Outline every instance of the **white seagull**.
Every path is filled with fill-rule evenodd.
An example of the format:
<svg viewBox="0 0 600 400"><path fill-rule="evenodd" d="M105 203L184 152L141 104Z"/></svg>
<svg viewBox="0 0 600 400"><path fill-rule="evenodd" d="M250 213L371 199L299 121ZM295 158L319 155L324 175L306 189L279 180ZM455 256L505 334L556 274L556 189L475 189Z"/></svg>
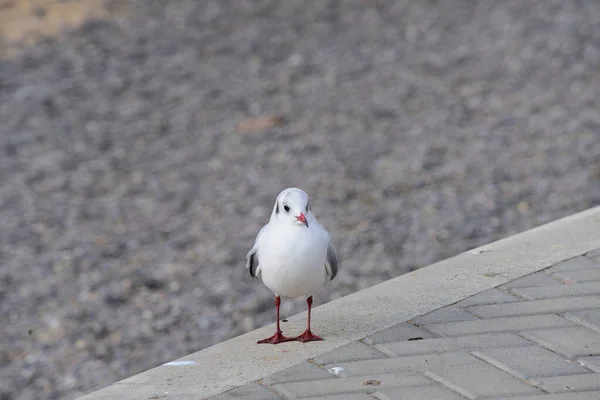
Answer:
<svg viewBox="0 0 600 400"><path fill-rule="evenodd" d="M275 295L277 329L275 335L257 342L275 344L293 340L304 342L323 340L322 338L312 333L310 328L312 296L327 280L333 280L338 273L338 259L328 233L317 221L310 209L308 195L298 188L289 188L282 191L277 198L269 222L258 233L254 245L247 255L246 267L253 278L261 277L263 282ZM285 337L280 328L280 296L290 298L305 297L308 305L308 323L306 331L295 338Z"/></svg>

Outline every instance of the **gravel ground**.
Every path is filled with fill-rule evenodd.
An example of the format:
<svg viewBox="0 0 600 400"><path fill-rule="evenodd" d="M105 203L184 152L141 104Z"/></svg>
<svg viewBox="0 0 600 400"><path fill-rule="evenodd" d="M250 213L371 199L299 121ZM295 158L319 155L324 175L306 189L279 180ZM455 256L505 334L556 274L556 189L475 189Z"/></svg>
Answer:
<svg viewBox="0 0 600 400"><path fill-rule="evenodd" d="M335 238L342 263L340 276L317 295L320 304L466 250L581 210L600 203L600 2L552 0L526 1L343 1L141 0L133 3L127 20L90 21L77 30L39 43L15 59L0 61L0 357L0 399L70 398L273 321L272 294L259 283L244 280L244 257L261 225L265 223L278 191L296 185L310 193L315 214ZM286 315L305 310L303 300L283 302Z"/></svg>

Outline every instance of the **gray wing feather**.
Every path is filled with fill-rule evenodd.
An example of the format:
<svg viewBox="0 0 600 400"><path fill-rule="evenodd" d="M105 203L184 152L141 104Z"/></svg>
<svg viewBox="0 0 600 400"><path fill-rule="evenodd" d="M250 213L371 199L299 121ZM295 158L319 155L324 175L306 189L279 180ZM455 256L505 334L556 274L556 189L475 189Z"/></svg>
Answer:
<svg viewBox="0 0 600 400"><path fill-rule="evenodd" d="M334 279L338 272L338 260L337 255L335 249L331 241L328 244L327 252L327 256L325 264L326 271L330 281Z"/></svg>
<svg viewBox="0 0 600 400"><path fill-rule="evenodd" d="M257 276L259 263L258 262L258 258L257 249L254 248L247 254L246 259L246 267L249 271L249 273L252 278L256 278Z"/></svg>
<svg viewBox="0 0 600 400"><path fill-rule="evenodd" d="M260 239L267 225L262 227L257 236L254 244L251 250L247 253L246 258L246 267L249 271L249 273L252 278L257 278L260 274L260 267L258 251Z"/></svg>

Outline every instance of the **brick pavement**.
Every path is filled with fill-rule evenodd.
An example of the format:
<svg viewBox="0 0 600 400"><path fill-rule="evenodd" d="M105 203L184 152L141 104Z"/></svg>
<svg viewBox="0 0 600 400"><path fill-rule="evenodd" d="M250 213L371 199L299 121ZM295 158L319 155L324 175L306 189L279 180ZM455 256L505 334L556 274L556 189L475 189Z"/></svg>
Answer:
<svg viewBox="0 0 600 400"><path fill-rule="evenodd" d="M416 400L490 399L533 400L600 400L600 249L599 249L497 287L387 329L242 387L220 394L212 399L219 400L244 398L254 400L264 399L383 400L403 399Z"/></svg>

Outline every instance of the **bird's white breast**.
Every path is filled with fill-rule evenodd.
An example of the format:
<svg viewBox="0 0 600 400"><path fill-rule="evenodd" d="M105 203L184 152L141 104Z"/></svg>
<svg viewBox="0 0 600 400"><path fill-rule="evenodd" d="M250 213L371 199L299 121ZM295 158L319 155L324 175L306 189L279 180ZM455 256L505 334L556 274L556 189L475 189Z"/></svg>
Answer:
<svg viewBox="0 0 600 400"><path fill-rule="evenodd" d="M325 263L329 238L327 233L321 226L315 224L308 228L296 225L276 224L266 231L262 238L258 252L262 280L266 286L278 295L291 298L303 296L308 297L318 290L326 280L326 274Z"/></svg>

